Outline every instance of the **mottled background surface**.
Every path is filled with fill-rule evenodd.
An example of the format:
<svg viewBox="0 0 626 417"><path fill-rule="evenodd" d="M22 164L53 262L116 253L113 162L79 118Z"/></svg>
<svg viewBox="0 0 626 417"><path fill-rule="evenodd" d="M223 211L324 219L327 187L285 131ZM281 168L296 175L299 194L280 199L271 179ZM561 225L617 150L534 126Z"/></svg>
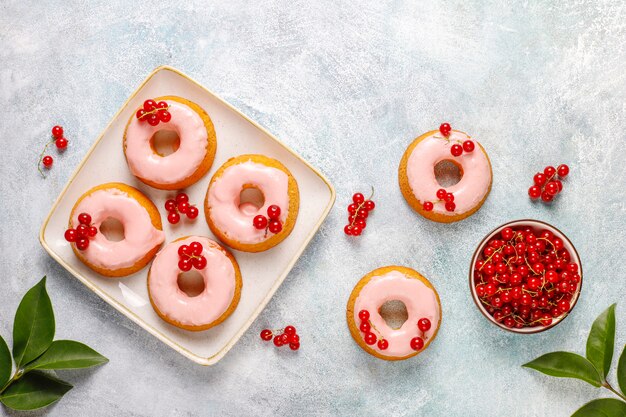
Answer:
<svg viewBox="0 0 626 417"><path fill-rule="evenodd" d="M328 415L528 416L568 416L584 402L608 393L574 380L556 380L518 366L548 350L582 351L592 320L612 302L618 301L618 348L626 341L625 191L626 43L626 10L623 2L582 0L566 2L459 1L442 4L411 1L338 2L332 1L125 2L51 1L3 1L0 5L1 182L0 187L0 332L9 342L14 312L23 293L46 273L58 323L57 337L81 339L111 359L99 369L59 374L77 386L61 402L39 415L61 416ZM40 247L37 235L46 212L89 147L122 103L152 69L165 63L179 68L250 115L325 173L338 191L336 207L279 291L246 335L217 366L205 368L188 361L115 311L57 265ZM584 294L570 318L553 330L534 336L518 336L496 329L480 315L469 296L466 280L470 256L481 237L502 222L528 217L547 221L564 230L578 248L585 268ZM344 320L345 302L355 282L370 269L394 263L415 267L432 280L442 296L444 320L440 336L423 356L399 363L388 363L366 355L351 339ZM408 209L396 184L396 166L409 140L445 120L475 136L488 150L494 169L493 190L483 209L469 219L453 225L431 224ZM573 170L557 203L550 207L530 202L525 193L537 168L567 162ZM346 238L342 233L348 201L354 191L364 191L376 186L378 207L361 239ZM64 125L70 145L44 181L35 170L36 160L52 124ZM299 353L262 345L257 333L262 327L295 323L303 339Z"/></svg>

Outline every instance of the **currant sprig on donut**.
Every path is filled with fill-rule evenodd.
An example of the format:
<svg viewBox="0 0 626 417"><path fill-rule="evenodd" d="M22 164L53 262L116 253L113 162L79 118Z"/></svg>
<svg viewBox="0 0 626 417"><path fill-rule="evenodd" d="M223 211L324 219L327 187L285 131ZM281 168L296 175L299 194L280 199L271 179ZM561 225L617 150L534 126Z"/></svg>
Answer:
<svg viewBox="0 0 626 417"><path fill-rule="evenodd" d="M165 203L165 208L168 212L167 220L171 224L178 224L181 218L181 213L186 215L187 219L193 220L197 218L199 212L196 206L190 204L188 195L185 193L178 193L174 199L168 199Z"/></svg>
<svg viewBox="0 0 626 417"><path fill-rule="evenodd" d="M468 140L463 141L456 139L450 149L452 155L456 157L461 156L464 152L469 153L473 152L475 148L474 142L468 139ZM437 136L434 137L440 138L447 141L448 144L452 143L452 139L450 137L451 131L451 127L449 123L442 123L439 128L439 131L443 137Z"/></svg>
<svg viewBox="0 0 626 417"><path fill-rule="evenodd" d="M344 231L345 235L360 236L367 225L366 220L368 217L370 211L374 210L375 204L371 199L374 194L374 189L373 187L370 195L366 200L363 194L359 193L355 193L352 198L353 202L348 207L349 217L348 215L349 224L344 227Z"/></svg>
<svg viewBox="0 0 626 417"><path fill-rule="evenodd" d="M411 339L410 343L410 347L414 350L418 351L423 349L425 342L427 338L425 334L431 327L431 321L427 318L422 318L418 320L417 327L421 332L421 336L417 336Z"/></svg>
<svg viewBox="0 0 626 417"><path fill-rule="evenodd" d="M207 264L206 258L202 255L203 247L201 243L194 241L187 245L181 245L178 250L179 259L178 266L181 271L185 272L190 271L192 267L198 270L201 270L205 268Z"/></svg>
<svg viewBox="0 0 626 417"><path fill-rule="evenodd" d="M534 185L529 188L528 193L530 198L534 200L541 198L542 201L548 203L554 200L555 196L562 191L563 187L561 180L565 178L569 173L569 166L562 164L555 168L552 166L546 166L542 174L541 172L535 174L533 178Z"/></svg>
<svg viewBox="0 0 626 417"><path fill-rule="evenodd" d="M53 142L59 151L63 151L67 148L68 144L67 139L63 135L63 128L57 125L52 128L51 134L51 139L47 142L39 156L39 159L37 165L38 170L45 179L45 175L41 168L42 165L45 169L49 169L52 167L54 160L52 156L45 154L48 148Z"/></svg>
<svg viewBox="0 0 626 417"><path fill-rule="evenodd" d="M454 201L454 197L453 193L448 192L443 188L438 190L436 194L437 200L431 201L425 201L423 204L423 209L426 211L432 211L434 208L434 204L443 203L445 207L446 211L452 212L456 209L456 205Z"/></svg>
<svg viewBox="0 0 626 417"><path fill-rule="evenodd" d="M389 346L388 341L382 337L380 332L373 324L369 319L370 315L369 311L365 310L361 310L358 315L360 320L359 328L363 335L364 340L367 345L374 345L376 342L378 347L381 350L386 350Z"/></svg>
<svg viewBox="0 0 626 417"><path fill-rule="evenodd" d="M282 231L283 225L280 220L281 210L278 205L270 205L267 210L267 217L263 215L258 215L254 217L253 221L253 225L256 229L261 230L265 229L266 235L268 231L274 234L280 233Z"/></svg>
<svg viewBox="0 0 626 417"><path fill-rule="evenodd" d="M168 123L171 119L171 114L168 110L170 107L166 101L155 102L153 99L149 99L143 102L143 107L137 110L136 114L136 118L142 121L146 121L152 126L156 126L161 122Z"/></svg>
<svg viewBox="0 0 626 417"><path fill-rule="evenodd" d="M261 339L265 341L273 340L273 344L277 347L280 347L285 345L289 345L290 349L295 351L300 348L300 338L295 327L291 325L287 325L284 329L273 330L267 329L263 329L260 334Z"/></svg>
<svg viewBox="0 0 626 417"><path fill-rule="evenodd" d="M98 229L91 224L92 218L88 213L80 213L78 217L79 224L76 229L72 228L67 229L64 234L65 240L71 243L75 243L76 248L82 251L88 248L90 239L94 238L98 234Z"/></svg>
<svg viewBox="0 0 626 417"><path fill-rule="evenodd" d="M549 326L554 319L567 315L571 308L571 300L578 290L581 280L577 263L571 262L571 254L564 247L563 241L548 230L536 232L531 228L516 228L506 227L497 235L489 240L474 266L475 291L480 301L497 322L502 323L509 328L518 328L542 326Z"/></svg>

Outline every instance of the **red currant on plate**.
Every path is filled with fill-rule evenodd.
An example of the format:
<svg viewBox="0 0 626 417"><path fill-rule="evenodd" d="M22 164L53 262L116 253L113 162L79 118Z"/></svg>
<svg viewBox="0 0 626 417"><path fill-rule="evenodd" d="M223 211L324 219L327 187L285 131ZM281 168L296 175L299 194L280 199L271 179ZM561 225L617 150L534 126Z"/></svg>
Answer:
<svg viewBox="0 0 626 417"><path fill-rule="evenodd" d="M272 339L273 335L272 331L268 329L265 329L261 331L260 335L261 339L265 341L269 341Z"/></svg>
<svg viewBox="0 0 626 417"><path fill-rule="evenodd" d="M451 127L449 123L442 123L439 128L440 133L445 137L447 137L450 135L451 131Z"/></svg>

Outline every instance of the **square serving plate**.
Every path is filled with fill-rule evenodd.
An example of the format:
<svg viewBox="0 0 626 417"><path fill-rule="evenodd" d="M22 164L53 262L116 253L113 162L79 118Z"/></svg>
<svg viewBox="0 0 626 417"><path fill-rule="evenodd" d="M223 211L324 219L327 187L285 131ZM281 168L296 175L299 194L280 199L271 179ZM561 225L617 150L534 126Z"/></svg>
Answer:
<svg viewBox="0 0 626 417"><path fill-rule="evenodd" d="M162 66L155 69L132 94L98 138L76 170L53 205L41 228L40 241L45 250L67 270L103 299L130 319L172 348L199 364L212 365L219 361L234 345L263 309L279 287L327 216L335 200L334 188L322 174L262 127L206 88L174 68ZM182 220L178 225L170 225L163 216L165 200L174 196L175 192L154 189L140 182L129 171L122 148L123 131L128 120L146 99L166 95L177 95L191 100L204 108L213 120L217 138L217 151L211 171L195 184L186 189L191 201L201 208L211 175L229 158L246 153L260 153L280 160L291 172L298 182L300 194L300 211L293 231L282 243L270 250L259 253L248 253L232 250L241 268L243 286L239 305L229 318L219 325L206 331L190 332L171 326L159 318L149 302L146 283L148 266L135 274L119 279L106 278L92 271L77 259L63 236L72 207L79 197L91 187L108 182L122 182L140 189L156 204L162 214L166 243L187 235L204 235L215 239L206 223L203 210L195 221Z"/></svg>

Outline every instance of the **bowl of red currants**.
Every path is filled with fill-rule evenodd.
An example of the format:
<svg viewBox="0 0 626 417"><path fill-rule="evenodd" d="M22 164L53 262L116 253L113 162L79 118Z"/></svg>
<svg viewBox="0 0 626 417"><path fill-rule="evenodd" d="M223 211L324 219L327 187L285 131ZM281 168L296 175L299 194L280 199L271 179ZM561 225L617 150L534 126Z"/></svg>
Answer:
<svg viewBox="0 0 626 417"><path fill-rule="evenodd" d="M555 326L568 316L578 300L582 284L582 268L579 256L571 241L560 231L552 225L536 220L516 220L500 226L488 234L479 244L471 260L469 279L471 294L478 308L487 319L502 329L517 333L539 333Z"/></svg>

